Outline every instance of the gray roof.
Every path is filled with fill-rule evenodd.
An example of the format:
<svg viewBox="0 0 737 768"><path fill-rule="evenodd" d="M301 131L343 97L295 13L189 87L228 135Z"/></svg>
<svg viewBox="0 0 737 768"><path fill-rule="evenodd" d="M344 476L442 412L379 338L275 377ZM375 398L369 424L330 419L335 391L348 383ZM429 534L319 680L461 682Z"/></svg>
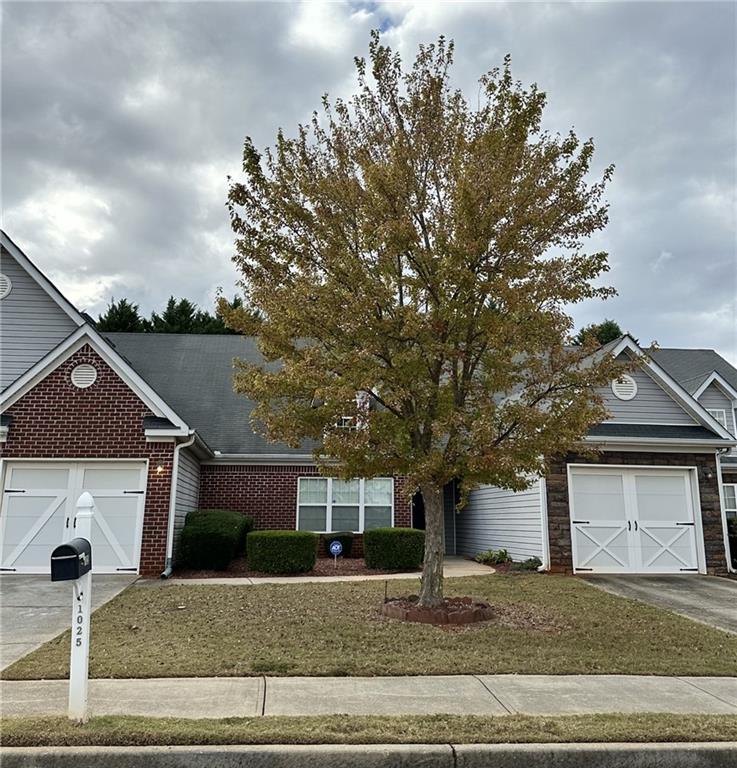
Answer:
<svg viewBox="0 0 737 768"><path fill-rule="evenodd" d="M616 437L649 438L680 440L722 440L719 436L711 430L701 426L659 425L612 423L602 423L589 428L588 435L592 437Z"/></svg>
<svg viewBox="0 0 737 768"><path fill-rule="evenodd" d="M654 351L651 355L652 359L659 365L685 389L690 393L694 393L710 374L715 371L721 375L733 388L737 389L737 370L712 349L692 349L662 348Z"/></svg>
<svg viewBox="0 0 737 768"><path fill-rule="evenodd" d="M230 454L305 454L311 452L309 447L293 449L281 444L270 443L253 429L249 421L255 403L233 391L233 359L238 358L258 363L262 360L255 339L232 335L130 333L103 333L106 337L137 372L191 428L195 429L212 450Z"/></svg>

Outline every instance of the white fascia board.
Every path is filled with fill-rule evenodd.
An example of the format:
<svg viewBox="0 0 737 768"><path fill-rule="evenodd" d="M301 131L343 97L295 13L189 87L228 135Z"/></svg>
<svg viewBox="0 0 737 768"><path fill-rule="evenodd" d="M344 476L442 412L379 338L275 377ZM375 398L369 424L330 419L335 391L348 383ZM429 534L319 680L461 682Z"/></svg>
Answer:
<svg viewBox="0 0 737 768"><path fill-rule="evenodd" d="M86 344L94 350L147 406L155 415L166 418L179 426L187 433L188 426L103 338L89 325L84 325L74 332L5 390L0 398L0 410L5 410L29 391L39 382Z"/></svg>
<svg viewBox="0 0 737 768"><path fill-rule="evenodd" d="M722 440L671 438L641 438L622 436L599 437L595 436L588 436L583 439L588 444L600 446L605 450L607 445L618 448L625 446L635 446L641 449L649 445L654 446L667 446L676 449L702 447L711 449L718 448L724 448L728 445L736 447L737 441L733 437L730 441Z"/></svg>
<svg viewBox="0 0 737 768"><path fill-rule="evenodd" d="M649 371L671 394L678 403L697 421L714 432L726 441L733 440L733 436L713 417L705 409L695 398L682 387L663 369L650 358L640 360ZM618 345L612 350L611 355L615 358L628 349L641 359L646 357L645 351L629 336L624 336Z"/></svg>
<svg viewBox="0 0 737 768"><path fill-rule="evenodd" d="M693 394L694 399L698 399L709 386L713 383L719 387L724 393L728 397L732 399L734 406L737 402L737 392L717 371L713 371L705 380Z"/></svg>
<svg viewBox="0 0 737 768"><path fill-rule="evenodd" d="M28 274L72 320L79 326L86 325L87 321L83 316L63 295L59 290L30 260L23 252L10 238L4 231L0 230L0 241L2 245Z"/></svg>
<svg viewBox="0 0 737 768"><path fill-rule="evenodd" d="M183 437L191 435L191 431L186 428L177 428L173 429L147 429L143 431L148 442L155 442L165 438L168 439L174 439L178 437Z"/></svg>
<svg viewBox="0 0 737 768"><path fill-rule="evenodd" d="M206 465L215 465L222 464L235 465L239 464L254 465L314 465L314 459L311 454L225 454L215 452L214 458L201 462Z"/></svg>

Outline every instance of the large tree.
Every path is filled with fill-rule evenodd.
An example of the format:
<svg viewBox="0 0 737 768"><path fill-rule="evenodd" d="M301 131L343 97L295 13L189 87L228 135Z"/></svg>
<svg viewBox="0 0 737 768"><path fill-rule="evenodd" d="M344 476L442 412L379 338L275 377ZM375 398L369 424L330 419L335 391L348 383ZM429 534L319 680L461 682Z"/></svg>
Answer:
<svg viewBox="0 0 737 768"><path fill-rule="evenodd" d="M420 604L433 607L442 600L443 486L457 479L466 490L481 481L520 490L545 468L545 457L571 448L606 413L594 390L615 375L612 359L593 355L593 342L571 350L572 323L567 306L614 292L595 283L608 268L606 252L586 253L583 241L608 223L603 191L613 169L607 166L599 180L590 181L594 144L574 134L552 135L540 128L546 96L534 85L526 88L512 77L509 60L481 78L476 109L449 82L454 46L443 39L421 48L411 69L403 71L399 57L372 34L369 62L357 58L357 91L349 101L323 99L323 109L291 139L279 130L274 147L260 153L249 137L245 143L242 180L231 181L228 201L246 302L260 313L225 312L227 321L241 332L258 335L265 365L241 363L234 388L257 402L255 416L270 439L296 445L307 438L319 442L314 456L325 473L346 477L405 475L420 489L425 503L426 533ZM353 428L345 428L344 415L354 416Z"/></svg>
<svg viewBox="0 0 737 768"><path fill-rule="evenodd" d="M109 332L144 332L149 330L149 322L140 316L138 305L124 298L117 301L113 298L110 302L105 313L99 315L96 326L99 330Z"/></svg>
<svg viewBox="0 0 737 768"><path fill-rule="evenodd" d="M610 319L606 319L600 323L593 323L580 329L574 338L574 344L579 345L583 345L588 337L593 336L596 341L600 345L604 345L621 337L623 333L619 325L615 320Z"/></svg>

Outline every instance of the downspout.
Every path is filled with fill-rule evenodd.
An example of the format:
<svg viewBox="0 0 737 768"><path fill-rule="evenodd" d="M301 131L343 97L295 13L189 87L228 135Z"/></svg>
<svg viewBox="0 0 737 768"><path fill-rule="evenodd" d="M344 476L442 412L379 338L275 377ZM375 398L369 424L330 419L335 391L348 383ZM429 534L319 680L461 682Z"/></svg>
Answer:
<svg viewBox="0 0 737 768"><path fill-rule="evenodd" d="M542 549L542 563L537 570L543 572L549 570L550 566L550 546L548 520L547 493L546 477L542 476L538 480L539 486L541 519Z"/></svg>
<svg viewBox="0 0 737 768"><path fill-rule="evenodd" d="M721 454L729 452L729 449L717 449L715 456L720 507L726 560L727 562L727 571L734 574L735 570L732 564L732 558L733 554L730 550L729 538L725 508L725 501L720 458Z"/></svg>
<svg viewBox="0 0 737 768"><path fill-rule="evenodd" d="M171 575L173 568L173 552L176 498L176 491L178 482L179 462L179 453L184 448L190 447L195 441L196 437L195 432L191 430L189 439L175 446L172 465L172 470L168 519L166 553L165 568L161 575L161 579L168 579Z"/></svg>

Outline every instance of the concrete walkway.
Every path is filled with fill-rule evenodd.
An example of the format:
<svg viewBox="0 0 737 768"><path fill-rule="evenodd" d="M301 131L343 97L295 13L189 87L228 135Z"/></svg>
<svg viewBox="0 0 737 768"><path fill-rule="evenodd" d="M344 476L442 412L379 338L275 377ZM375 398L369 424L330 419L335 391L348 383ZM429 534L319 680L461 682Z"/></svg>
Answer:
<svg viewBox="0 0 737 768"><path fill-rule="evenodd" d="M618 596L636 599L649 604L672 611L691 619L737 635L737 581L724 578L696 575L670 575L656 576L634 575L596 575L583 577L586 582Z"/></svg>
<svg viewBox="0 0 737 768"><path fill-rule="evenodd" d="M151 679L140 680L102 679L90 681L90 708L93 715L132 715L195 718L251 717L265 715L400 715L434 714L501 715L513 714L550 715L621 713L737 714L737 678L713 677L482 675L455 676L302 678L298 677ZM0 681L0 715L5 716L60 714L66 713L68 684L65 680L48 681Z"/></svg>
<svg viewBox="0 0 737 768"><path fill-rule="evenodd" d="M5 574L0 576L0 669L4 668L67 629L71 625L72 589L69 582L51 582L48 575ZM95 575L93 579L92 600L93 611L113 598L139 577L128 574L115 575Z"/></svg>
<svg viewBox="0 0 737 768"><path fill-rule="evenodd" d="M374 575L322 576L225 577L219 578L189 578L185 579L173 578L166 580L143 580L139 582L139 586L148 586L174 584L210 584L240 586L246 585L343 582L380 581L400 579L404 580L419 579L421 575L420 571ZM445 578L490 575L495 573L495 569L461 557L446 557L444 561L444 574Z"/></svg>

